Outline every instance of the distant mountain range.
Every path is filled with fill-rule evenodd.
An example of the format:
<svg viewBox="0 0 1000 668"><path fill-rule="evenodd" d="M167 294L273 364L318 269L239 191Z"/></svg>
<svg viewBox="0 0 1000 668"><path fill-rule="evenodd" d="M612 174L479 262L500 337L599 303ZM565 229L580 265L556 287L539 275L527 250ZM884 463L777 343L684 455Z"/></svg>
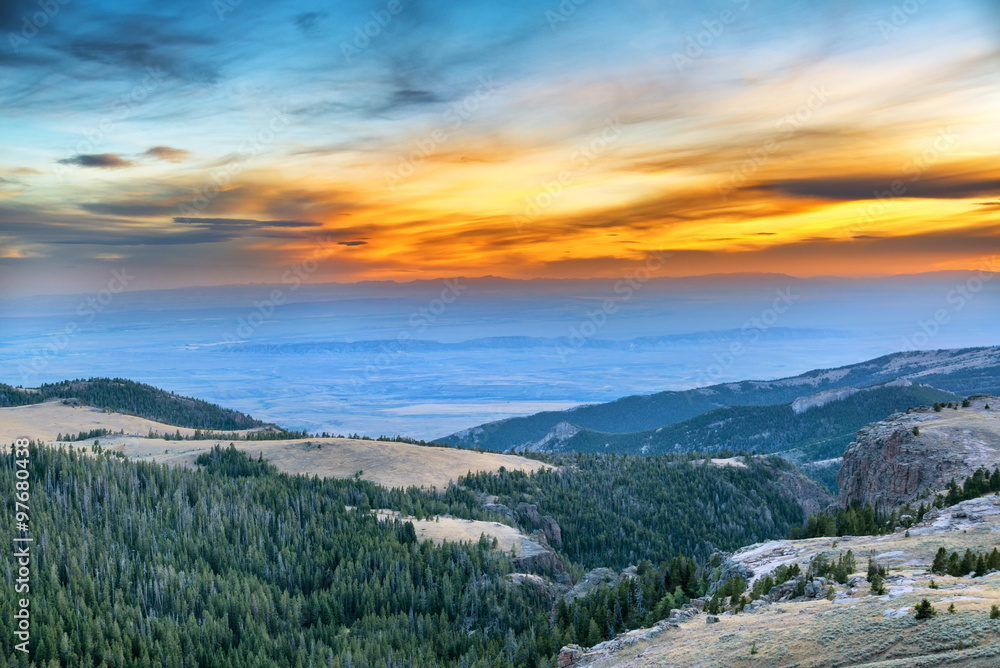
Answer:
<svg viewBox="0 0 1000 668"><path fill-rule="evenodd" d="M906 381L892 381L885 384L862 388L852 393L832 395L829 401L819 403L805 410L795 410L796 402L759 406L731 406L715 409L686 420L645 431L626 433L607 433L590 429L579 429L566 422L559 424L540 442L524 450L636 453L641 454L664 454L670 452L731 450L778 452L797 462L809 462L840 456L859 428L890 414L914 406L960 401L961 397L935 388Z"/></svg>
<svg viewBox="0 0 1000 668"><path fill-rule="evenodd" d="M582 348L621 351L669 350L685 344L728 343L741 337L741 329L729 329L656 336L649 336L618 340L592 338L509 336L485 337L452 342L417 339L358 340L354 341L310 341L273 344L265 343L235 343L217 347L218 352L273 354L363 353L376 354L389 351L421 353L466 350L498 350L551 349L554 356L558 356L560 349L573 350ZM846 338L851 335L847 332L820 329L772 327L759 335L769 340L788 340Z"/></svg>
<svg viewBox="0 0 1000 668"><path fill-rule="evenodd" d="M437 439L444 443L502 451L603 451L657 453L690 450L740 449L783 453L801 464L840 456L853 434L863 425L910 406L955 400L960 395L1000 392L1000 347L896 353L844 367L811 371L798 376L770 381L742 381L689 390L626 397L615 401L487 423Z"/></svg>

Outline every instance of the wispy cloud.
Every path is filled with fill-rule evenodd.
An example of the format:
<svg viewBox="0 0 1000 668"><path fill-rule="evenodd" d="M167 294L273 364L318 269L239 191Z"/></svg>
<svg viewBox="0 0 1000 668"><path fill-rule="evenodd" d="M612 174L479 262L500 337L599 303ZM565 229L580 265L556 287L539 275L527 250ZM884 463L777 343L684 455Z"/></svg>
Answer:
<svg viewBox="0 0 1000 668"><path fill-rule="evenodd" d="M167 146L154 146L145 151L143 155L158 160L179 163L184 161L191 155L189 151L182 149L175 148Z"/></svg>

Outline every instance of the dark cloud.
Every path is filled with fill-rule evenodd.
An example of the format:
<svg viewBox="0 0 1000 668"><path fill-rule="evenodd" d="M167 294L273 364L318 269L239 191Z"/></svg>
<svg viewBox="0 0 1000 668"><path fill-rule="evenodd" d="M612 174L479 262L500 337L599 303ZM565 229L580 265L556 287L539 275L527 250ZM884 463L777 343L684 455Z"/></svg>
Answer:
<svg viewBox="0 0 1000 668"><path fill-rule="evenodd" d="M164 204L133 202L94 202L92 203L83 203L79 206L84 210L96 214L131 218L160 217L172 215L177 212L177 206L173 204Z"/></svg>
<svg viewBox="0 0 1000 668"><path fill-rule="evenodd" d="M102 154L81 154L57 161L61 164L74 165L82 167L107 168L120 168L132 166L134 163L130 160L123 158L121 154L111 153L106 153Z"/></svg>
<svg viewBox="0 0 1000 668"><path fill-rule="evenodd" d="M166 225L153 228L128 221L93 221L89 227L78 226L68 229L63 225L40 220L29 222L30 212L8 211L0 210L0 219L8 232L25 241L72 246L87 245L112 247L131 246L175 246L230 242L249 237L301 238L322 225L316 222L279 220L263 221L247 219L201 218L174 218L174 226ZM128 205L92 204L90 210L104 209L126 218L130 206L138 209L139 205ZM160 205L150 205L150 214ZM170 207L172 212L176 212L176 207Z"/></svg>
<svg viewBox="0 0 1000 668"><path fill-rule="evenodd" d="M275 228L289 228L300 229L321 227L322 223L307 221L299 221L281 220L263 221L251 219L207 218L197 218L175 217L173 222L219 231L240 231L263 230Z"/></svg>
<svg viewBox="0 0 1000 668"><path fill-rule="evenodd" d="M342 241L337 243L338 245L349 246L354 246L367 245L368 242L364 241Z"/></svg>
<svg viewBox="0 0 1000 668"><path fill-rule="evenodd" d="M756 272L767 266L783 266L789 274L810 275L816 267L835 260L841 268L855 271L859 269L886 268L896 261L917 257L949 257L982 258L971 262L971 267L991 266L991 258L1000 252L1000 223L973 231L964 229L961 233L948 230L901 236L868 236L833 240L807 240L784 243L757 249L698 250L679 248L666 248L658 252L668 257L658 275L686 275L711 273ZM590 272L610 275L635 269L639 256L628 258L607 256L595 258L565 258L549 260L540 265L544 275L556 277L574 277Z"/></svg>
<svg viewBox="0 0 1000 668"><path fill-rule="evenodd" d="M903 175L882 175L862 177L787 180L774 182L757 187L762 190L782 193L786 195L844 201L866 200L893 197L937 199L960 199L990 195L1000 191L1000 178L964 178L957 177L915 178L911 173Z"/></svg>
<svg viewBox="0 0 1000 668"><path fill-rule="evenodd" d="M161 71L170 77L197 83L215 83L219 77L220 59L217 54L211 54L202 48L217 44L217 38L203 32L193 31L176 22L164 22L148 15L136 14L122 17L109 17L107 21L90 24L100 26L59 44L57 48L75 60L125 69Z"/></svg>
<svg viewBox="0 0 1000 668"><path fill-rule="evenodd" d="M306 12L298 15L295 19L295 23L304 33L309 34L315 32L318 23L325 15L324 13L316 12Z"/></svg>
<svg viewBox="0 0 1000 668"><path fill-rule="evenodd" d="M441 97L436 93L430 90L410 89L396 89L392 95L391 106L396 107L402 107L414 105L433 104L441 101Z"/></svg>
<svg viewBox="0 0 1000 668"><path fill-rule="evenodd" d="M21 29L24 17L29 17L29 21L33 10L38 11L37 6L27 0L0 0L0 26L4 31Z"/></svg>
<svg viewBox="0 0 1000 668"><path fill-rule="evenodd" d="M165 146L154 146L144 152L144 156L163 161L175 162L181 162L189 156L190 152L186 150Z"/></svg>

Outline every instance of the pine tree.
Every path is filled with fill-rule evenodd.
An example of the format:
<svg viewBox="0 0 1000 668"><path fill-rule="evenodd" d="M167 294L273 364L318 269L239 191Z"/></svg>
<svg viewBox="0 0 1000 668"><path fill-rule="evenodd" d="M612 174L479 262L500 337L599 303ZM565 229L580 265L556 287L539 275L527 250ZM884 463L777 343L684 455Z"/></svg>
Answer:
<svg viewBox="0 0 1000 668"><path fill-rule="evenodd" d="M944 575L947 573L948 563L948 555L947 551L944 547L940 547L937 552L934 558L931 569L932 572L940 575Z"/></svg>
<svg viewBox="0 0 1000 668"><path fill-rule="evenodd" d="M915 618L919 620L928 619L936 615L938 613L926 598L915 606Z"/></svg>

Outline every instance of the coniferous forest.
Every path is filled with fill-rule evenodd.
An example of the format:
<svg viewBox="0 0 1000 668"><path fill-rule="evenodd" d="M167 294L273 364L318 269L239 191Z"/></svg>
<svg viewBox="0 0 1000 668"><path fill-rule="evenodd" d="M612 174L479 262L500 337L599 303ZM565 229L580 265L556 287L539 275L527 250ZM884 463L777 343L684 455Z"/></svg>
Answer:
<svg viewBox="0 0 1000 668"><path fill-rule="evenodd" d="M548 618L548 603L536 588L509 582L510 557L492 550L488 543L437 546L417 542L412 524L380 520L366 508L411 506L418 492L386 491L359 480L332 480L275 474L263 464L223 458L201 471L131 462L103 454L92 456L62 449L30 448L33 482L31 525L37 548L31 599L34 603L30 654L38 666L327 666L546 665L558 649ZM14 651L13 600L0 598L0 663L26 666L24 654ZM13 456L3 455L2 493L5 499L13 496ZM434 511L446 510L447 499L434 501ZM5 563L12 564L9 541L4 545ZM12 587L10 566L4 576Z"/></svg>
<svg viewBox="0 0 1000 668"><path fill-rule="evenodd" d="M553 516L562 529L563 554L571 561L589 568L604 566L621 569L648 559L656 563L682 554L706 559L716 550L730 550L775 536L782 536L805 519L800 504L778 481L781 472L794 470L793 466L777 456L749 457L730 467L706 463L705 455L690 453L656 456L575 453L548 457L546 461L561 465L561 469L546 469L529 475L519 471L503 471L498 474L477 473L460 479L461 486L499 497L499 502L513 507L520 502L536 503L540 514ZM520 517L522 530L529 532L539 527ZM712 455L726 457L730 451Z"/></svg>
<svg viewBox="0 0 1000 668"><path fill-rule="evenodd" d="M287 475L230 447L199 456L195 470L128 460L108 451L30 447L31 530L36 542L30 655L38 666L550 666L565 643L592 644L665 617L671 609L708 590L704 557L715 547L731 548L746 541L778 536L802 520L801 508L769 482L779 461L750 459L745 467L698 464L690 458L582 455L565 458L561 472L474 474L440 492L383 488L359 479L324 479ZM506 501L530 500L564 526L561 558L576 579L592 566L639 566L635 577L568 602L534 580L507 577L517 569L514 555L497 550L487 539L461 544L418 542L412 522L380 518L369 510L386 507L417 518L438 515L498 520L481 509L482 493L496 494ZM0 666L27 666L25 655L14 648L12 600L0 600ZM14 457L4 454L0 489L5 499L14 495ZM9 565L11 544L2 547Z"/></svg>

